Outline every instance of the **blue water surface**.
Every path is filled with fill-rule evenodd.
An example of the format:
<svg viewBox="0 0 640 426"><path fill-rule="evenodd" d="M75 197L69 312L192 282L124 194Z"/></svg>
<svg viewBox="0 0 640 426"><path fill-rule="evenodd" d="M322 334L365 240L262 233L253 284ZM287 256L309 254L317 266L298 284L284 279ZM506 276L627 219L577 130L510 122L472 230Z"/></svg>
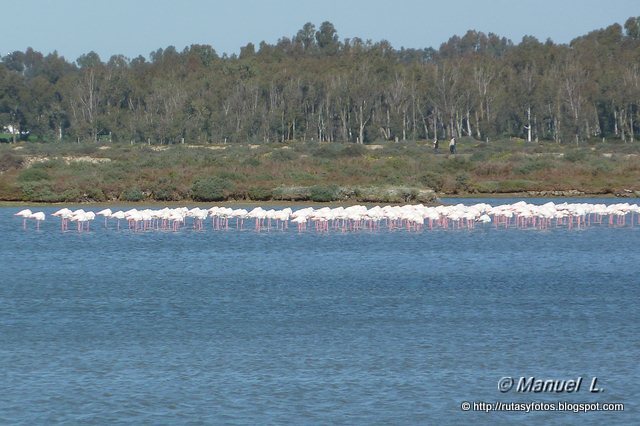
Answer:
<svg viewBox="0 0 640 426"><path fill-rule="evenodd" d="M508 424L516 422L555 424L639 424L640 294L640 227L536 230L498 229L488 226L471 230L436 230L417 233L387 231L344 233L288 232L216 231L140 232L106 229L96 219L91 232L61 231L52 216L36 231L32 222L26 232L14 214L20 207L0 207L0 424L102 423L125 422L158 424L196 422L211 424ZM486 413L460 410L463 401L625 402L624 413ZM585 378L579 394L526 394L498 392L497 381L502 377ZM591 377L597 377L601 393L588 393ZM508 200L482 200L496 205ZM58 208L34 208L50 213Z"/></svg>

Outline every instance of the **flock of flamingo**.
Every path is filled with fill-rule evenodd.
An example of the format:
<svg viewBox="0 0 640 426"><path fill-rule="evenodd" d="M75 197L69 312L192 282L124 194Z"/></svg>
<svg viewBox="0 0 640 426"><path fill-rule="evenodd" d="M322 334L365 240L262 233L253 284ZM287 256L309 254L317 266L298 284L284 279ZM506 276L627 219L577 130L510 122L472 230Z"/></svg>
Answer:
<svg viewBox="0 0 640 426"><path fill-rule="evenodd" d="M104 219L104 227L122 230L121 221L125 221L126 229L134 232L149 231L176 231L188 227L198 230L204 230L209 218L213 230L244 229L246 220L256 231L287 230L290 223L296 225L299 232L314 228L317 232L340 231L376 230L380 229L418 231L425 229L472 229L477 226L491 224L497 228L546 229L551 227L584 228L593 225L604 225L621 227L640 223L640 207L636 204L623 203L611 204L565 203L557 204L550 202L539 206L521 201L516 203L493 206L483 203L466 206L462 204L447 206L428 207L423 205L385 206L368 207L359 205L343 207L302 208L294 211L290 208L266 210L259 206L250 210L216 206L208 209L183 207L173 208L114 211L108 208L97 212L62 208L51 215L60 220L60 230L68 231L72 222L79 233L89 231L91 222L101 215ZM40 223L46 219L45 213L25 209L14 214L23 219L22 227L27 230L27 220L36 220L36 229L40 230Z"/></svg>

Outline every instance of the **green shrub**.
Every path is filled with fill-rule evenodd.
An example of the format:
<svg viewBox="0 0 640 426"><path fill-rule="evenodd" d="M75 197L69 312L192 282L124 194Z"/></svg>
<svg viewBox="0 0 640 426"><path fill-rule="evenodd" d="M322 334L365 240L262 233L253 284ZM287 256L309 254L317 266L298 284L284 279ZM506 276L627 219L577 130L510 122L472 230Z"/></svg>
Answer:
<svg viewBox="0 0 640 426"><path fill-rule="evenodd" d="M425 203L431 203L437 201L437 197L434 191L430 189L418 189L416 193L415 200L416 202Z"/></svg>
<svg viewBox="0 0 640 426"><path fill-rule="evenodd" d="M310 188L310 200L317 202L326 202L335 201L339 199L339 187L336 185L315 185Z"/></svg>
<svg viewBox="0 0 640 426"><path fill-rule="evenodd" d="M444 180L441 174L436 173L432 172L426 172L419 178L419 182L423 185L436 191L441 191L444 184Z"/></svg>
<svg viewBox="0 0 640 426"><path fill-rule="evenodd" d="M55 193L52 189L49 183L41 181L33 181L31 182L25 182L21 184L22 197L24 201L51 202L55 202L64 201L61 195Z"/></svg>
<svg viewBox="0 0 640 426"><path fill-rule="evenodd" d="M259 159L255 157L249 157L241 162L242 165L252 167L256 167L260 166L261 163Z"/></svg>
<svg viewBox="0 0 640 426"><path fill-rule="evenodd" d="M81 155L89 155L89 156L97 152L99 147L97 144L93 143L88 143L84 144L79 144L81 145L75 144L73 146L73 150L76 154Z"/></svg>
<svg viewBox="0 0 640 426"><path fill-rule="evenodd" d="M302 170L294 168L294 169L287 171L284 176L289 181L298 182L301 184L305 184L314 183L320 180L318 176ZM262 180L267 180L263 178Z"/></svg>
<svg viewBox="0 0 640 426"><path fill-rule="evenodd" d="M0 142L13 142L13 138L14 138L13 134L9 133L0 133Z"/></svg>
<svg viewBox="0 0 640 426"><path fill-rule="evenodd" d="M403 155L405 150L406 150L406 146L403 144L389 143L385 143L381 152L383 154L386 156L394 156Z"/></svg>
<svg viewBox="0 0 640 426"><path fill-rule="evenodd" d="M247 192L249 199L256 201L267 201L272 199L273 193L271 189L262 187L251 187Z"/></svg>
<svg viewBox="0 0 640 426"><path fill-rule="evenodd" d="M450 172L468 171L471 169L472 163L468 160L460 156L450 156L447 160L442 162L442 167L446 170Z"/></svg>
<svg viewBox="0 0 640 426"><path fill-rule="evenodd" d="M530 159L523 161L525 162L515 169L515 172L522 175L527 175L534 172L538 171L547 170L553 168L553 164L552 164L551 160L539 159Z"/></svg>
<svg viewBox="0 0 640 426"><path fill-rule="evenodd" d="M171 194L175 187L171 181L168 177L163 176L159 178L151 178L147 188L149 192L152 199L160 201L173 201Z"/></svg>
<svg viewBox="0 0 640 426"><path fill-rule="evenodd" d="M185 161L185 157L181 157L180 160L182 164L190 165L194 165L200 162L206 166L222 166L223 162L221 158L217 156L210 154L204 157L194 157L189 161Z"/></svg>
<svg viewBox="0 0 640 426"><path fill-rule="evenodd" d="M397 201L394 202L409 202L415 200L418 194L418 190L415 188L405 187L401 187L396 189L395 193L397 194Z"/></svg>
<svg viewBox="0 0 640 426"><path fill-rule="evenodd" d="M67 167L67 163L62 159L55 158L51 158L44 161L35 163L31 165L31 168L36 169L46 170L61 169Z"/></svg>
<svg viewBox="0 0 640 426"><path fill-rule="evenodd" d="M355 157L362 156L368 151L363 145L351 143L326 143L317 148L313 152L313 156L328 159L333 159L343 157Z"/></svg>
<svg viewBox="0 0 640 426"><path fill-rule="evenodd" d="M506 180L498 182L497 192L511 193L512 192L521 192L536 189L536 182L525 180L519 180L515 179L513 180Z"/></svg>
<svg viewBox="0 0 640 426"><path fill-rule="evenodd" d="M345 186L339 186L337 189L337 196L339 200L343 200L354 199L356 198L357 191L357 187Z"/></svg>
<svg viewBox="0 0 640 426"><path fill-rule="evenodd" d="M22 158L10 152L4 152L0 154L0 171L5 171L13 168L16 169L20 168L22 164Z"/></svg>
<svg viewBox="0 0 640 426"><path fill-rule="evenodd" d="M489 150L483 149L481 149L477 151L472 153L471 157L471 161L474 162L480 162L489 160L492 154Z"/></svg>
<svg viewBox="0 0 640 426"><path fill-rule="evenodd" d="M582 150L573 150L566 152L563 158L564 160L575 163L576 162L582 161L586 159L587 153L586 153L583 148Z"/></svg>
<svg viewBox="0 0 640 426"><path fill-rule="evenodd" d="M340 145L336 143L324 143L314 150L313 151L313 156L321 158L332 159L339 157L341 149Z"/></svg>
<svg viewBox="0 0 640 426"><path fill-rule="evenodd" d="M228 181L237 182L241 182L245 180L246 179L244 175L238 173L227 171L222 171L216 174L216 176L224 180Z"/></svg>
<svg viewBox="0 0 640 426"><path fill-rule="evenodd" d="M179 201L181 198L177 193L174 188L166 187L154 187L151 191L151 195L154 200L161 201Z"/></svg>
<svg viewBox="0 0 640 426"><path fill-rule="evenodd" d="M354 157L363 156L367 151L367 150L363 145L359 144L349 144L344 147L341 152L342 156L349 157Z"/></svg>
<svg viewBox="0 0 640 426"><path fill-rule="evenodd" d="M592 176L597 177L595 176L610 174L614 169L614 168L610 161L606 161L599 159L595 159L597 160L592 160L589 164L591 171Z"/></svg>
<svg viewBox="0 0 640 426"><path fill-rule="evenodd" d="M77 202L82 201L83 195L83 194L79 189L75 188L71 188L62 192L61 197L63 201L68 202Z"/></svg>
<svg viewBox="0 0 640 426"><path fill-rule="evenodd" d="M307 187L295 186L297 187L289 187L281 186L273 190L273 199L277 200L290 201L305 201L310 199L310 189Z"/></svg>
<svg viewBox="0 0 640 426"><path fill-rule="evenodd" d="M359 201L367 202L402 203L412 201L416 199L420 193L420 189L409 187L391 187L387 188L373 187L361 187L356 189L356 196Z"/></svg>
<svg viewBox="0 0 640 426"><path fill-rule="evenodd" d="M293 151L289 149L286 149L282 148L284 149L280 149L274 150L271 154L271 159L275 161L285 162L290 161L292 161L298 158L298 154Z"/></svg>
<svg viewBox="0 0 640 426"><path fill-rule="evenodd" d="M493 181L482 181L484 182L480 182L476 183L475 187L476 191L483 193L494 193L498 192L499 186L499 182Z"/></svg>
<svg viewBox="0 0 640 426"><path fill-rule="evenodd" d="M141 201L145 198L144 194L139 188L135 187L134 188L130 188L125 190L120 194L119 198L121 201L125 201L136 202Z"/></svg>
<svg viewBox="0 0 640 426"><path fill-rule="evenodd" d="M31 167L26 169L21 172L17 179L20 182L26 182L45 181L51 179L48 173L40 168L35 168Z"/></svg>
<svg viewBox="0 0 640 426"><path fill-rule="evenodd" d="M173 173L169 172L170 176L165 176L155 179L151 179L148 189L152 198L158 201L178 201L183 198L173 178Z"/></svg>
<svg viewBox="0 0 640 426"><path fill-rule="evenodd" d="M465 173L462 173L457 175L455 180L456 184L456 190L459 191L467 191L469 190L470 180L469 175Z"/></svg>
<svg viewBox="0 0 640 426"><path fill-rule="evenodd" d="M98 188L90 188L85 191L85 195L88 201L93 201L100 202L107 201L107 197L106 196L102 190Z"/></svg>
<svg viewBox="0 0 640 426"><path fill-rule="evenodd" d="M511 162L507 162L501 161L489 160L491 161L481 162L477 164L473 167L473 171L475 175L480 176L486 176L499 177L506 176L510 174L513 166Z"/></svg>
<svg viewBox="0 0 640 426"><path fill-rule="evenodd" d="M226 199L233 188L233 184L226 179L215 176L213 177L205 177L197 179L192 186L191 190L192 192L192 198L197 201L222 201Z"/></svg>

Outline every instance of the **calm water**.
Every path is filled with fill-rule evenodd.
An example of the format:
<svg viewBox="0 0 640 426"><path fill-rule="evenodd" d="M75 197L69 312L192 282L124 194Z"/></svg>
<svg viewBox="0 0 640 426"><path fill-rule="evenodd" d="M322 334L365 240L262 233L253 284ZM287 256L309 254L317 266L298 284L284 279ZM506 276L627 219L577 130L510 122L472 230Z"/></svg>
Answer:
<svg viewBox="0 0 640 426"><path fill-rule="evenodd" d="M292 423L491 424L520 421L559 424L635 424L639 423L640 295L640 227L617 229L602 227L580 231L560 229L545 231L481 228L469 231L318 233L231 231L129 233L102 229L97 219L91 233L61 232L51 217L39 232L21 229L21 221L11 215L20 208L0 208L0 422L25 424L130 422L139 423L184 423L188 421L241 424ZM626 402L625 413L495 413L461 412L462 401L553 401ZM554 378L596 377L606 392L590 395L587 382L579 395L528 395L497 392L497 382L502 376Z"/></svg>

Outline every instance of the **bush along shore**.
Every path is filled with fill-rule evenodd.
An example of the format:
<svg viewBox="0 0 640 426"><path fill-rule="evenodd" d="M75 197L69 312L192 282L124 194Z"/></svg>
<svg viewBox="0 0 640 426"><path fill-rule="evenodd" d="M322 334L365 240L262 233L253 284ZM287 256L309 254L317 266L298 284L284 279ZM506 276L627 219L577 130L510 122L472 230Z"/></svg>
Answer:
<svg viewBox="0 0 640 426"><path fill-rule="evenodd" d="M171 145L71 143L34 143L0 144L0 201L51 202L159 201L290 201L321 202L344 201L379 203L434 203L438 196L495 196L513 194L536 197L606 195L631 197L640 195L640 144L611 141L594 141L579 147L556 144L537 144L511 139L487 143L464 137L459 143L458 154L435 153L428 142L408 142L365 145L333 143L245 144Z"/></svg>

